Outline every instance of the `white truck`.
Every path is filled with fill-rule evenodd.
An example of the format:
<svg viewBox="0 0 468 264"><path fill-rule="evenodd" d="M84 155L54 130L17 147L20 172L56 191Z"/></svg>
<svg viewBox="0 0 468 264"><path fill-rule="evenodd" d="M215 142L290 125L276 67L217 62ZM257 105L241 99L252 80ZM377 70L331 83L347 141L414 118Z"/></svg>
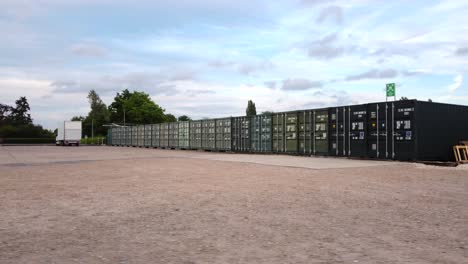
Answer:
<svg viewBox="0 0 468 264"><path fill-rule="evenodd" d="M81 138L82 132L82 122L80 121L65 121L61 123L60 123L58 127L58 131L56 139L56 145L59 146L59 145L63 146L67 145L69 146L74 145L79 146Z"/></svg>

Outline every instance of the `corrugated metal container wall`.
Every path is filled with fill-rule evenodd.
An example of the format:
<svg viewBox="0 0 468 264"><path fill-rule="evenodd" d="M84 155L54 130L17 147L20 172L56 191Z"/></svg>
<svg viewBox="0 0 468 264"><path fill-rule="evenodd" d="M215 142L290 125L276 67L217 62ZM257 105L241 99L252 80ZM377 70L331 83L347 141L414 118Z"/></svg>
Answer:
<svg viewBox="0 0 468 264"><path fill-rule="evenodd" d="M320 110L316 110L315 112L314 125L315 123L314 133L315 137L314 138L314 154L327 155L328 155L329 144L328 121L329 120L328 113L328 109L324 109Z"/></svg>
<svg viewBox="0 0 468 264"><path fill-rule="evenodd" d="M169 137L169 123L162 123L160 129L160 147L164 148L168 148L169 146L169 141L168 143Z"/></svg>
<svg viewBox="0 0 468 264"><path fill-rule="evenodd" d="M112 145L115 145L113 146L117 145L116 132L117 134L117 128L111 128L112 134L111 133L112 137Z"/></svg>
<svg viewBox="0 0 468 264"><path fill-rule="evenodd" d="M126 137L125 139L126 132L125 127L119 127L118 129L119 133L118 138L119 136L119 145L121 146L125 146L126 144Z"/></svg>
<svg viewBox="0 0 468 264"><path fill-rule="evenodd" d="M286 152L292 154L296 154L298 151L298 119L297 112L287 112L289 113L285 113L285 118L286 124L285 122L286 127L285 131L286 145Z"/></svg>
<svg viewBox="0 0 468 264"><path fill-rule="evenodd" d="M349 126L349 119L347 113L347 107L334 107L329 109L329 154L333 156L348 156L347 133L347 129Z"/></svg>
<svg viewBox="0 0 468 264"><path fill-rule="evenodd" d="M178 148L178 133L179 135L178 127L178 123L176 122L171 122L170 124L169 122L168 139L168 146L171 148Z"/></svg>
<svg viewBox="0 0 468 264"><path fill-rule="evenodd" d="M366 157L367 155L367 105L355 105L348 107L348 115L350 122L348 125L348 155L354 157Z"/></svg>
<svg viewBox="0 0 468 264"><path fill-rule="evenodd" d="M107 130L106 143L108 145L112 145L112 128L110 128Z"/></svg>
<svg viewBox="0 0 468 264"><path fill-rule="evenodd" d="M306 110L302 111L299 111L297 115L298 115L298 126L299 134L298 139L299 143L298 148L298 153L304 155L308 155L312 154L313 150L313 114L313 110Z"/></svg>
<svg viewBox="0 0 468 264"><path fill-rule="evenodd" d="M120 145L120 141L119 134L120 132L118 127L116 127L115 129L114 127L113 140L114 145L118 146Z"/></svg>
<svg viewBox="0 0 468 264"><path fill-rule="evenodd" d="M272 115L259 115L251 117L251 150L254 152L272 152Z"/></svg>
<svg viewBox="0 0 468 264"><path fill-rule="evenodd" d="M160 124L153 124L152 127L152 147L156 147L154 148L160 147Z"/></svg>
<svg viewBox="0 0 468 264"><path fill-rule="evenodd" d="M190 133L189 135L190 129L190 122L188 121L181 121L183 122L179 122L178 129L178 147L182 149L189 149L190 147Z"/></svg>
<svg viewBox="0 0 468 264"><path fill-rule="evenodd" d="M400 160L414 160L418 158L416 152L416 144L420 143L421 140L416 136L416 128L418 124L416 101L412 100L406 100L404 101L394 102L393 113L394 122L391 123L394 125L394 151L395 153L394 158ZM427 116L421 115L421 120L428 118L432 124L427 127L432 127L431 130L425 132L430 133L438 126L442 126L436 123L443 122L445 131L444 136L435 137L434 141L443 141L451 137L447 136L450 122L449 119L454 118L449 116L445 116L436 121L437 115L437 110L432 115ZM427 142L428 145L438 144L434 142ZM374 148L375 141L371 143L371 148ZM421 160L425 158L422 156ZM424 137L422 134L421 139ZM466 118L464 122L467 122ZM449 148L452 146L446 146Z"/></svg>
<svg viewBox="0 0 468 264"><path fill-rule="evenodd" d="M124 127L123 130L125 134L123 141L123 145L127 146L131 146L132 144L132 127L126 126L128 127Z"/></svg>
<svg viewBox="0 0 468 264"><path fill-rule="evenodd" d="M248 152L251 150L250 131L250 118L246 117L236 117L232 118L232 150L235 151L244 152Z"/></svg>
<svg viewBox="0 0 468 264"><path fill-rule="evenodd" d="M144 146L147 147L151 147L152 145L152 125L149 124L144 126Z"/></svg>
<svg viewBox="0 0 468 264"><path fill-rule="evenodd" d="M144 145L144 135L145 129L144 131L145 126L143 125L139 125L137 126L138 128L138 145L139 147L143 147Z"/></svg>
<svg viewBox="0 0 468 264"><path fill-rule="evenodd" d="M391 104L387 103L377 103L373 104L367 104L367 157L374 158L392 158L392 136L393 122L391 121L393 117L393 113L391 108Z"/></svg>
<svg viewBox="0 0 468 264"><path fill-rule="evenodd" d="M138 146L138 127L136 126L132 126L131 129L131 136L132 142L131 146L135 147Z"/></svg>
<svg viewBox="0 0 468 264"><path fill-rule="evenodd" d="M202 145L202 121L191 121L190 124L189 139L190 137L190 148L193 149L201 149Z"/></svg>
<svg viewBox="0 0 468 264"><path fill-rule="evenodd" d="M272 125L273 129L272 134L272 151L278 153L285 152L286 147L285 132L285 113L276 113L272 115Z"/></svg>
<svg viewBox="0 0 468 264"><path fill-rule="evenodd" d="M415 102L416 108L415 114L417 123L412 125L416 128L416 137L417 135L416 148L417 156L414 158L421 160L434 160L451 161L455 160L454 154L452 146L460 144L461 141L468 141L468 107L459 105L439 104L430 102L419 101ZM396 156L398 159L398 152Z"/></svg>
<svg viewBox="0 0 468 264"><path fill-rule="evenodd" d="M216 148L216 120L212 119L208 119L210 120L202 120L202 148L206 150L215 150Z"/></svg>
<svg viewBox="0 0 468 264"><path fill-rule="evenodd" d="M224 118L222 119L218 119L214 122L216 122L216 140L215 145L217 150L226 151L230 151L231 149L231 118Z"/></svg>

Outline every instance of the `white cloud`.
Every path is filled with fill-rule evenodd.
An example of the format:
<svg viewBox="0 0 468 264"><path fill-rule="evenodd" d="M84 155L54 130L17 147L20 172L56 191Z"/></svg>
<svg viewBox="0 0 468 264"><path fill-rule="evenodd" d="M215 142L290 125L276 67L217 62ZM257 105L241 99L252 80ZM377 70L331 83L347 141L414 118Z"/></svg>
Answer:
<svg viewBox="0 0 468 264"><path fill-rule="evenodd" d="M453 93L460 88L463 82L463 75L459 74L458 75L454 77L453 83L447 87L447 90L451 93Z"/></svg>

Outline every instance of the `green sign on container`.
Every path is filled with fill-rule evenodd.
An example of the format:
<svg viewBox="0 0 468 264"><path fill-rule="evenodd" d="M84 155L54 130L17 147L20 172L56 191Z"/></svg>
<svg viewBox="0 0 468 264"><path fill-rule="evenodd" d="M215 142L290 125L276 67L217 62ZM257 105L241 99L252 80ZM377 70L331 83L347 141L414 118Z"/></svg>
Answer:
<svg viewBox="0 0 468 264"><path fill-rule="evenodd" d="M395 83L390 83L386 84L386 96L388 97L395 96Z"/></svg>

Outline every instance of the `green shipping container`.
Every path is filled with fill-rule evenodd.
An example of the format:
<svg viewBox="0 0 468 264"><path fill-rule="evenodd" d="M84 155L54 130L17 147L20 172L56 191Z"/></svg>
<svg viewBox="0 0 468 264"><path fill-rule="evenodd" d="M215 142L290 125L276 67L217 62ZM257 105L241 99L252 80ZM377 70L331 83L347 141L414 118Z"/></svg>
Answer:
<svg viewBox="0 0 468 264"><path fill-rule="evenodd" d="M314 121L314 148L313 153L315 154L328 155L329 145L328 122L329 118L328 113L328 109L321 110L315 110Z"/></svg>
<svg viewBox="0 0 468 264"><path fill-rule="evenodd" d="M202 149L207 150L215 150L216 148L216 130L215 132L216 126L216 120L212 119L208 119L210 120L202 120Z"/></svg>
<svg viewBox="0 0 468 264"><path fill-rule="evenodd" d="M172 149L178 148L178 134L179 136L178 127L178 123L176 122L172 122L168 124L168 144L169 148L174 148Z"/></svg>
<svg viewBox="0 0 468 264"><path fill-rule="evenodd" d="M231 118L225 118L221 119L217 119L216 122L216 148L217 150L226 151L231 151Z"/></svg>
<svg viewBox="0 0 468 264"><path fill-rule="evenodd" d="M190 145L190 149L201 149L202 147L202 121L190 121L189 137L190 139L189 141Z"/></svg>
<svg viewBox="0 0 468 264"><path fill-rule="evenodd" d="M251 117L251 152L271 152L272 148L272 115L259 115Z"/></svg>
<svg viewBox="0 0 468 264"><path fill-rule="evenodd" d="M169 123L163 123L161 124L160 133L160 147L164 148L168 148L169 146L169 141L168 143L169 137Z"/></svg>
<svg viewBox="0 0 468 264"><path fill-rule="evenodd" d="M299 130L298 137L298 154L309 155L313 153L313 116L313 110L304 110L302 111L298 111L298 132Z"/></svg>
<svg viewBox="0 0 468 264"><path fill-rule="evenodd" d="M152 141L152 147L156 147L154 148L160 147L160 124L153 124L152 127L152 137L151 135Z"/></svg>
<svg viewBox="0 0 468 264"><path fill-rule="evenodd" d="M152 143L152 125L144 125L144 146L147 147L151 147Z"/></svg>
<svg viewBox="0 0 468 264"><path fill-rule="evenodd" d="M136 126L132 126L131 129L131 140L132 138L131 142L132 142L131 146L135 147L138 146L138 127Z"/></svg>
<svg viewBox="0 0 468 264"><path fill-rule="evenodd" d="M189 133L190 131L190 122L188 121L182 121L184 122L179 122L178 129L178 144L179 148L184 149L189 149L190 147L190 143L189 145L190 139Z"/></svg>
<svg viewBox="0 0 468 264"><path fill-rule="evenodd" d="M273 127L272 136L272 148L273 152L278 153L286 152L285 151L286 148L285 143L286 143L285 138L285 130L284 126L285 122L285 113L276 113L272 115L272 129Z"/></svg>
<svg viewBox="0 0 468 264"><path fill-rule="evenodd" d="M251 150L251 145L250 130L251 132L250 123L250 118L243 116L245 117L233 117L232 120L232 149L233 151L242 152L250 152Z"/></svg>

